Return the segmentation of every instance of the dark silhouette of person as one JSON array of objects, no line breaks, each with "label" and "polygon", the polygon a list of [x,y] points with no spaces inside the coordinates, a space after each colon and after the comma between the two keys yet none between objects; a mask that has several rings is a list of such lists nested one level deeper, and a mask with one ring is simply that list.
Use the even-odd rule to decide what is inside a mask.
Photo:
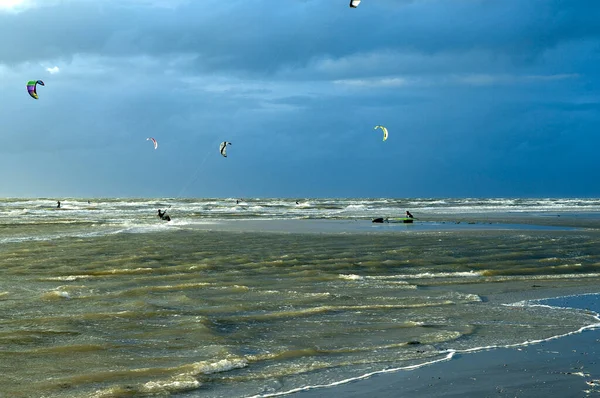
[{"label": "dark silhouette of person", "polygon": [[161,209],[158,209],[158,217],[162,219],[162,220],[169,221],[171,220],[170,216],[166,214],[166,209],[165,211],[161,211]]},{"label": "dark silhouette of person", "polygon": [[406,216],[407,218],[411,218],[411,219],[415,217],[408,211],[406,211]]},{"label": "dark silhouette of person", "polygon": [[372,220],[372,223],[385,223],[389,222],[388,219],[389,218],[385,218],[379,217],[381,218],[376,218]]},{"label": "dark silhouette of person", "polygon": [[57,208],[61,208],[61,202],[59,201],[57,201]]}]

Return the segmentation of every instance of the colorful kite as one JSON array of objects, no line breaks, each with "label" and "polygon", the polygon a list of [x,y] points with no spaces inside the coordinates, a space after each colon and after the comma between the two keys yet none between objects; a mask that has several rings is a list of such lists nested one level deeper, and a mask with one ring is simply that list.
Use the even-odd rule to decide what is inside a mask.
[{"label": "colorful kite", "polygon": [[32,98],[37,99],[39,98],[36,89],[38,84],[42,85],[40,86],[45,86],[44,82],[40,80],[34,81],[32,80],[27,82],[27,90],[29,94]]}]

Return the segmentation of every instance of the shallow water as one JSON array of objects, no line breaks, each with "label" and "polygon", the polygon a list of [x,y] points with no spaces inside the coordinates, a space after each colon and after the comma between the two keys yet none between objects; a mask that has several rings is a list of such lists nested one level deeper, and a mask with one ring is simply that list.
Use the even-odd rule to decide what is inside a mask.
[{"label": "shallow water", "polygon": [[145,203],[119,201],[120,218],[114,212],[99,216],[97,210],[31,211],[11,224],[7,216],[0,237],[0,396],[104,397],[157,395],[224,397],[267,395],[310,385],[330,383],[382,369],[442,359],[449,350],[516,344],[570,332],[597,321],[591,313],[579,310],[511,304],[568,291],[594,291],[600,276],[600,232],[590,229],[519,226],[479,228],[475,225],[446,228],[441,222],[435,227],[380,226],[346,220],[296,221],[234,221],[231,217],[160,222]]}]

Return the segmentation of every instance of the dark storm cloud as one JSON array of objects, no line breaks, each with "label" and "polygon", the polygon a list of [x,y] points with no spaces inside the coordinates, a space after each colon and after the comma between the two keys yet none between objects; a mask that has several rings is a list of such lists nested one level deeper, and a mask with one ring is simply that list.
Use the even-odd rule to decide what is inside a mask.
[{"label": "dark storm cloud", "polygon": [[[342,1],[319,2],[279,1],[231,1],[184,2],[178,7],[127,7],[117,2],[64,2],[62,6],[33,8],[21,13],[0,13],[0,36],[12,39],[0,41],[0,63],[12,64],[40,59],[70,58],[76,54],[129,57],[139,55],[171,57],[175,54],[193,54],[197,56],[194,67],[203,70],[236,70],[253,74],[273,74],[284,68],[302,68],[313,59],[323,57],[337,58],[380,51],[433,55],[443,53],[487,52],[499,57],[509,56],[513,62],[531,63],[544,52],[563,43],[598,37],[600,33],[600,9],[593,0],[501,0],[449,0],[371,3],[350,12]],[[447,57],[440,67],[453,61]]]}]

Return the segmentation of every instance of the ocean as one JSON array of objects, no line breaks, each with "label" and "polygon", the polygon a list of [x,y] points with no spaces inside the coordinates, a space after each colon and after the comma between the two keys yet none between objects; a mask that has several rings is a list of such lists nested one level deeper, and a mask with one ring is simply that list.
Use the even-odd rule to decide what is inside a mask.
[{"label": "ocean", "polygon": [[[540,304],[540,300],[571,294],[596,293],[600,279],[600,199],[203,199],[61,198],[61,208],[56,210],[56,198],[28,199],[0,199],[0,397],[112,397],[135,396],[206,397],[270,397],[358,379],[374,373],[413,368],[444,360],[457,353],[530,344],[596,327],[600,322],[596,311]],[[395,223],[408,210],[416,217],[413,224]],[[172,222],[158,220],[157,209],[168,209]],[[375,217],[390,217],[390,223],[372,224]]]}]

